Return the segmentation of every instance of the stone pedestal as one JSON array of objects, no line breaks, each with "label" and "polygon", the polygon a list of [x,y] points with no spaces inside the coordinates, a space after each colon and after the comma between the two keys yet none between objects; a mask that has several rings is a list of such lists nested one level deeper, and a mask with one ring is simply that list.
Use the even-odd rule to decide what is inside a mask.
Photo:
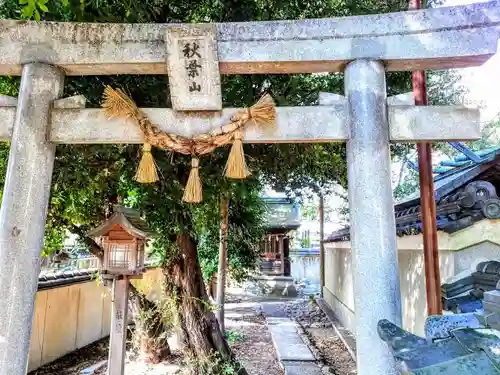
[{"label": "stone pedestal", "polygon": [[262,275],[255,278],[255,282],[262,293],[269,296],[286,297],[297,297],[297,292],[293,278],[288,276],[270,276]]}]

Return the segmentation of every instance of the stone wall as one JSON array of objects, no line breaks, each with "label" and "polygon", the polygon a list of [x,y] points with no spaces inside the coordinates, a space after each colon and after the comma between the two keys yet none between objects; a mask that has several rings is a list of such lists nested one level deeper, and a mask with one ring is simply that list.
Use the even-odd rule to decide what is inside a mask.
[{"label": "stone wall", "polygon": [[[90,344],[109,335],[110,329],[111,297],[110,288],[106,287],[94,280],[39,290],[36,297],[30,348],[28,371],[32,371],[73,351]],[[142,280],[134,280],[135,287],[147,293],[150,298],[157,298],[161,290],[161,281],[162,275],[160,269],[149,269]]]},{"label": "stone wall", "polygon": [[[398,239],[398,259],[400,272],[401,290],[401,297],[403,313],[403,325],[405,329],[416,334],[423,335],[427,310],[423,255],[421,243],[421,235],[416,236],[406,236]],[[444,283],[446,279],[466,270],[473,269],[481,260],[500,260],[500,243],[495,239],[484,235],[485,221],[452,235],[441,232],[439,234],[441,279]],[[325,258],[325,279],[324,298],[334,311],[344,326],[355,333],[354,315],[355,311],[354,304],[353,281],[350,244],[348,242],[327,244]],[[491,222],[487,225],[500,225],[495,222]],[[461,241],[466,237],[468,241]],[[365,282],[371,282],[368,278]],[[375,294],[373,298],[378,298]],[[455,241],[460,238],[459,242]]]}]

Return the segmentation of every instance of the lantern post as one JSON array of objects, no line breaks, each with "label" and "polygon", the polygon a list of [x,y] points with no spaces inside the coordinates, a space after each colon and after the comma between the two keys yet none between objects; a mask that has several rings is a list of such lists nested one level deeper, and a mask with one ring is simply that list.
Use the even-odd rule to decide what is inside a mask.
[{"label": "lantern post", "polygon": [[144,251],[147,239],[152,235],[137,211],[119,206],[115,206],[113,215],[99,226],[88,234],[103,248],[104,254],[101,264],[101,273],[104,280],[112,281],[112,308],[108,368],[108,375],[124,375],[128,318],[129,279],[141,278],[145,270],[144,263]]}]

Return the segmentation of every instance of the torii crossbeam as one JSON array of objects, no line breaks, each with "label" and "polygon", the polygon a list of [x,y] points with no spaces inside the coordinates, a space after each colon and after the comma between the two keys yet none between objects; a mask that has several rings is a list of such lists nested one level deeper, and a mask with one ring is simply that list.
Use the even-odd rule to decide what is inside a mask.
[{"label": "torii crossbeam", "polygon": [[[401,311],[389,149],[389,141],[425,141],[474,139],[479,136],[478,112],[474,110],[454,107],[417,107],[387,103],[384,71],[479,66],[495,53],[500,32],[500,2],[368,16],[296,21],[233,23],[200,26],[151,24],[88,24],[0,21],[0,74],[21,74],[19,99],[0,98],[0,139],[12,141],[0,218],[0,374],[25,375],[34,304],[56,143],[141,143],[141,134],[131,123],[105,120],[101,110],[82,108],[72,100],[60,102],[65,75],[132,74],[169,74],[177,78],[170,81],[172,95],[176,95],[176,109],[145,109],[146,114],[164,130],[185,131],[185,135],[196,134],[209,128],[235,110],[227,109],[210,117],[198,117],[180,112],[179,108],[220,109],[220,81],[217,74],[291,73],[304,72],[345,72],[345,97],[317,107],[278,108],[277,131],[267,135],[250,127],[244,139],[248,142],[319,142],[348,141],[348,168],[356,318],[357,366],[359,375],[384,375],[397,373],[393,357],[378,336],[375,328],[381,318],[401,324]],[[206,41],[207,63],[203,66],[213,79],[190,83],[189,90],[203,92],[203,98],[192,96],[177,75],[185,68],[173,57],[177,52],[172,43],[184,38]]]}]

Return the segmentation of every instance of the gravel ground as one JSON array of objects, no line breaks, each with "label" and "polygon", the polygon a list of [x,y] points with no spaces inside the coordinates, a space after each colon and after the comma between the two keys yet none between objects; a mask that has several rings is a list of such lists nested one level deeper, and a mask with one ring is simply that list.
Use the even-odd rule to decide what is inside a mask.
[{"label": "gravel ground", "polygon": [[246,307],[239,307],[237,303],[232,306],[227,306],[226,311],[226,329],[229,333],[228,336],[231,347],[235,354],[237,359],[245,368],[250,375],[283,375],[284,373],[279,364],[275,349],[272,342],[271,336],[266,326],[265,319],[261,314],[257,304],[253,303],[241,304]]},{"label": "gravel ground", "polygon": [[356,374],[356,365],[340,339],[336,334],[332,328],[306,328],[305,330],[311,342],[318,350],[321,354],[322,358],[326,365],[330,367],[330,373],[337,375],[352,375]]},{"label": "gravel ground", "polygon": [[[125,375],[167,375],[182,374],[182,368],[180,364],[181,360],[179,355],[174,355],[166,361],[156,364],[150,364],[139,361],[127,361],[125,368]],[[107,370],[107,365],[105,365],[101,367],[95,372],[91,375],[105,375]]]},{"label": "gravel ground", "polygon": [[329,367],[329,373],[337,375],[352,375],[356,374],[356,365],[343,343],[334,330],[328,318],[314,301],[309,299],[298,299],[287,303],[284,307],[286,314],[292,319],[296,320],[304,330],[310,342],[316,348],[315,352],[319,354],[321,360],[325,365]]},{"label": "gravel ground", "polygon": [[[250,375],[284,375],[263,316],[260,311],[259,304],[255,299],[235,296],[231,296],[226,306],[226,329],[228,333],[229,341],[238,361],[244,366]],[[330,366],[330,373],[337,375],[356,375],[355,365],[340,339],[335,333],[328,319],[313,301],[308,299],[297,299],[281,305],[287,315],[298,322],[304,329],[310,341],[315,347],[325,365]],[[30,375],[80,375],[83,370],[97,364],[101,365],[95,375],[104,375],[106,368],[105,362],[108,352],[108,338],[72,353],[29,374]],[[172,375],[182,373],[182,359],[180,355],[174,355],[167,361],[154,365],[143,363],[129,359],[126,366],[126,375]]]},{"label": "gravel ground", "polygon": [[297,299],[289,302],[285,304],[284,308],[286,315],[292,319],[297,321],[303,328],[310,328],[308,327],[316,328],[331,327],[331,324],[328,318],[314,301],[314,300],[306,298],[308,299]]},{"label": "gravel ground", "polygon": [[[261,314],[257,302],[248,302],[242,299],[235,298],[226,307],[226,328],[229,333],[229,341],[237,359],[247,370],[250,375],[283,375],[269,332],[265,323],[265,319]],[[106,362],[108,351],[108,339],[103,339],[98,342],[74,352],[56,361],[30,373],[29,375],[77,375],[84,374],[84,370],[93,369],[92,375],[104,375],[107,369]],[[184,374],[181,354],[171,356],[168,360],[158,364],[149,364],[138,361],[131,357],[126,361],[125,375],[165,375]]]},{"label": "gravel ground", "polygon": [[101,362],[107,358],[108,352],[108,339],[104,339],[67,355],[58,360],[29,373],[28,375],[73,375],[78,374],[86,368]]}]

